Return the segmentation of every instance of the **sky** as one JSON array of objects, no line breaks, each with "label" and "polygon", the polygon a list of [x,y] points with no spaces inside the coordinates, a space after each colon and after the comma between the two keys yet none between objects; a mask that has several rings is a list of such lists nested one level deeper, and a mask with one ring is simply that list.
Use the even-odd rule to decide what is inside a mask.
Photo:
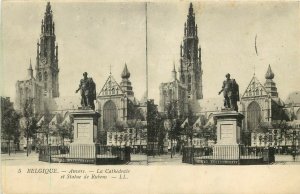
[{"label": "sky", "polygon": [[[264,76],[270,63],[275,76],[274,80],[277,85],[279,95],[284,101],[288,94],[296,90],[300,91],[300,21],[299,2],[221,2],[197,2],[193,3],[198,30],[199,44],[202,50],[203,88],[204,98],[222,97],[217,95],[227,72],[240,84],[240,93],[244,92],[254,73],[261,83],[265,82]],[[131,80],[136,97],[140,99],[146,91],[146,40],[145,3],[131,3],[71,2],[55,1],[51,3],[56,27],[56,36],[59,47],[59,66],[60,70],[59,79],[61,96],[72,96],[77,88],[83,72],[87,71],[95,81],[99,93],[110,72],[110,64],[112,74],[117,82],[121,81],[120,75],[126,61],[131,75]],[[40,26],[46,7],[46,1],[23,2],[19,1],[3,1],[2,6],[2,26],[1,87],[1,95],[15,97],[15,84],[17,80],[25,79],[30,58],[34,68],[36,53],[36,43],[40,34]],[[183,39],[183,27],[187,18],[189,2],[149,2],[147,8],[147,19],[149,96],[159,103],[159,83],[171,81],[171,72],[174,62],[178,70],[180,45]],[[258,55],[256,55],[254,45],[256,35]]]},{"label": "sky", "polygon": [[[279,95],[284,101],[290,92],[300,89],[300,17],[299,4],[296,2],[282,3],[278,2],[219,2],[193,2],[196,21],[198,29],[199,44],[202,50],[203,86],[203,92],[204,98],[223,98],[217,94],[220,90],[226,73],[230,73],[232,78],[235,78],[239,85],[240,93],[243,94],[251,79],[254,73],[263,85],[265,81],[265,76],[269,63],[275,75],[274,81],[277,85]],[[159,99],[159,83],[170,81],[174,61],[178,70],[180,55],[180,43],[182,42],[184,33],[184,23],[187,18],[189,3],[150,3],[148,11],[148,25],[149,77],[149,97],[154,98],[157,103]],[[257,34],[257,43],[258,57],[255,52],[255,37]]]},{"label": "sky", "polygon": [[[121,83],[121,74],[125,64],[125,61],[131,74],[130,80],[132,84],[135,95],[138,99],[142,98],[146,90],[145,74],[146,70],[145,43],[146,42],[145,7],[144,3],[100,3],[94,2],[84,3],[76,2],[61,2],[51,2],[55,26],[56,40],[59,47],[59,84],[60,96],[74,96],[79,84],[83,72],[88,72],[88,76],[93,78],[97,87],[97,93],[99,93],[109,75],[111,65],[111,73],[117,82]],[[13,2],[4,1],[2,7],[2,47],[3,51],[2,56],[1,83],[2,95],[9,96],[14,100],[15,96],[15,84],[17,80],[22,80],[26,79],[27,71],[31,57],[33,69],[36,63],[36,45],[40,35],[41,24],[46,8],[46,1],[22,2],[23,1]]]}]

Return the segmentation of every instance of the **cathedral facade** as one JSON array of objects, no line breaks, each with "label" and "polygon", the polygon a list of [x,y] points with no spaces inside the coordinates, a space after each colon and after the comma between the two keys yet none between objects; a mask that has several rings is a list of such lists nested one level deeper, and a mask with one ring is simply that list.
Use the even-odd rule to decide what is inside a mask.
[{"label": "cathedral facade", "polygon": [[[272,146],[288,146],[292,145],[291,135],[293,131],[300,132],[300,92],[292,92],[285,101],[280,98],[277,89],[276,84],[273,80],[275,76],[269,64],[265,77],[265,81],[263,85],[254,75],[241,98],[241,111],[245,117],[243,125],[243,130],[245,134],[250,134],[250,142],[244,142],[247,144],[254,146],[265,146],[268,144]],[[287,127],[281,127],[285,125]]]},{"label": "cathedral facade", "polygon": [[166,112],[166,108],[168,104],[172,101],[176,101],[179,105],[178,110],[179,115],[183,115],[187,114],[188,110],[188,103],[192,103],[198,100],[203,98],[202,75],[201,48],[199,47],[198,30],[197,24],[195,24],[195,14],[193,10],[193,6],[191,2],[189,9],[189,12],[187,16],[187,21],[184,25],[184,35],[183,42],[180,46],[180,66],[178,71],[179,73],[179,79],[177,79],[177,73],[175,69],[175,64],[172,73],[172,81],[170,82],[160,84],[160,103],[159,101],[160,112]]},{"label": "cathedral facade", "polygon": [[29,66],[27,78],[24,80],[17,81],[16,86],[16,93],[15,108],[20,111],[23,109],[24,105],[27,100],[32,100],[34,111],[36,114],[40,114],[44,112],[45,104],[50,100],[59,97],[59,84],[58,77],[59,79],[58,56],[58,45],[56,44],[55,25],[53,18],[53,15],[50,3],[48,1],[45,13],[41,23],[41,33],[39,41],[37,43],[36,63],[35,68],[35,77],[32,67],[31,60]]},{"label": "cathedral facade", "polygon": [[[147,110],[146,99],[139,100],[135,98],[133,88],[129,79],[131,75],[128,68],[126,63],[121,75],[122,80],[119,84],[110,73],[105,83],[97,96],[96,109],[101,115],[99,121],[98,132],[106,137],[107,132],[117,132],[124,129],[129,127],[130,121],[135,120],[146,121],[146,114]],[[112,139],[108,139],[107,142],[112,142]],[[112,137],[113,136],[107,136]]]},{"label": "cathedral facade", "polygon": [[283,119],[285,115],[283,108],[284,108],[284,102],[279,98],[277,90],[276,84],[273,80],[274,76],[275,76],[272,70],[270,64],[265,75],[265,83],[263,84],[257,79],[255,75],[254,75],[244,93],[241,98],[242,111],[245,116],[244,128],[249,131],[254,131],[258,127],[259,123],[265,122],[270,123],[273,121]]}]

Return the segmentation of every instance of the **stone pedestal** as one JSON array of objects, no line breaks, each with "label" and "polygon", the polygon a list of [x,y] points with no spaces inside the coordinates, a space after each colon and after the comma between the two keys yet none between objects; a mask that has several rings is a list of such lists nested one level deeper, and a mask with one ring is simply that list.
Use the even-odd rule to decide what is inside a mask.
[{"label": "stone pedestal", "polygon": [[238,148],[242,145],[241,138],[241,129],[242,121],[244,117],[242,114],[235,111],[223,111],[225,112],[221,112],[214,114],[214,116],[217,121],[217,144],[214,146],[213,151],[214,156],[220,158],[229,159],[233,159],[238,158],[240,149]]},{"label": "stone pedestal", "polygon": [[74,126],[74,141],[70,146],[70,156],[87,158],[94,157],[95,155],[95,142],[97,138],[97,133],[98,119],[101,115],[99,113],[94,111],[95,110],[78,110],[76,111],[71,113],[72,116],[74,120],[73,122]]}]

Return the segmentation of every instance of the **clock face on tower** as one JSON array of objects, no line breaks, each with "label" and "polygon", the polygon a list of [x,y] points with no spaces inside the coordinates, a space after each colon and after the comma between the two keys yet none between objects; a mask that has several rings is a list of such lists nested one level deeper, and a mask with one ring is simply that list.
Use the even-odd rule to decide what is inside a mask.
[{"label": "clock face on tower", "polygon": [[45,57],[42,57],[41,60],[42,64],[46,64],[47,61]]}]

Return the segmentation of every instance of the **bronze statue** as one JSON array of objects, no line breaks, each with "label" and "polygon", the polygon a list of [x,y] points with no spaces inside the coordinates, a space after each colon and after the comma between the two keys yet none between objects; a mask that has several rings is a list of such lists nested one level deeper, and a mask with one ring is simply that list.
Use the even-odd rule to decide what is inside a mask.
[{"label": "bronze statue", "polygon": [[224,105],[225,109],[233,110],[238,111],[238,108],[237,103],[239,100],[239,87],[235,80],[236,79],[230,79],[230,73],[226,74],[226,79],[223,83],[223,85],[221,91],[219,92],[219,96],[223,91],[224,99]]},{"label": "bronze statue", "polygon": [[93,80],[92,78],[88,78],[87,76],[87,72],[84,72],[83,75],[84,78],[80,80],[80,84],[78,89],[76,90],[76,94],[80,89],[81,91],[81,104],[83,109],[91,109],[95,110],[95,106],[94,101],[96,98],[96,85]]}]

